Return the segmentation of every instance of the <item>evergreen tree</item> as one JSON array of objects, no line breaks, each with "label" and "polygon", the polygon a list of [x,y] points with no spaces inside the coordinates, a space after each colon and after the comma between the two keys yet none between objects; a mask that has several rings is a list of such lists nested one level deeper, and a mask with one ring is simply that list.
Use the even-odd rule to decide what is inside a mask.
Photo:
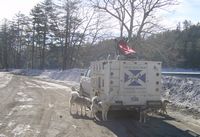
[{"label": "evergreen tree", "polygon": [[1,58],[2,63],[0,64],[2,64],[2,68],[8,70],[9,66],[8,61],[8,54],[9,56],[8,52],[8,48],[9,44],[8,46],[9,41],[9,37],[8,30],[9,29],[8,22],[6,19],[1,27],[1,33],[0,38],[1,42],[0,44],[1,48],[2,52],[1,50],[2,60]]}]

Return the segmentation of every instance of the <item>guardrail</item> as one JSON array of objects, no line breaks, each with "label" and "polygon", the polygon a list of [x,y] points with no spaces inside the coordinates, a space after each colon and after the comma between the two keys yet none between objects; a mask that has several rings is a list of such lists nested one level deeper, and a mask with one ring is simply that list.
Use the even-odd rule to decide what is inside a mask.
[{"label": "guardrail", "polygon": [[196,77],[200,77],[200,72],[164,72],[163,70],[162,75],[175,76],[187,76]]}]

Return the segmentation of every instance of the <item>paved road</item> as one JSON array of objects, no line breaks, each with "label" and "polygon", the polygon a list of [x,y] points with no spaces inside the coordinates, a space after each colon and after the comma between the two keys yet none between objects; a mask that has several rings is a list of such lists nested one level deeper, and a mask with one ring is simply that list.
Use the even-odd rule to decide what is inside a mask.
[{"label": "paved road", "polygon": [[68,84],[39,79],[32,77],[16,75],[0,72],[0,137],[117,137],[115,136],[123,137],[194,137],[200,135],[200,127],[197,120],[191,120],[191,118],[187,118],[181,114],[171,111],[169,112],[170,116],[166,117],[160,116],[154,116],[149,119],[146,124],[142,124],[137,121],[131,112],[109,112],[109,121],[105,122],[97,122],[92,120],[88,111],[88,116],[82,116],[75,114],[75,109],[73,110],[74,114],[72,115],[69,114],[69,106],[68,102],[70,90]]}]

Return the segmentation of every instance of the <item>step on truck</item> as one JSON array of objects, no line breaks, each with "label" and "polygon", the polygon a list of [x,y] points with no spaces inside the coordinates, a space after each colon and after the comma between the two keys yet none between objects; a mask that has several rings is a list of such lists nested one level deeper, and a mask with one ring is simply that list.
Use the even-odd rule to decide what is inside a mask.
[{"label": "step on truck", "polygon": [[80,83],[80,91],[82,95],[92,98],[93,96],[97,95],[103,100],[109,97],[112,103],[110,109],[115,110],[122,110],[126,109],[130,110],[133,109],[137,109],[149,107],[155,108],[161,106],[161,97],[160,93],[161,89],[161,62],[149,61],[142,61],[120,60],[102,60],[98,61],[92,62],[90,67],[85,74],[81,76]]}]

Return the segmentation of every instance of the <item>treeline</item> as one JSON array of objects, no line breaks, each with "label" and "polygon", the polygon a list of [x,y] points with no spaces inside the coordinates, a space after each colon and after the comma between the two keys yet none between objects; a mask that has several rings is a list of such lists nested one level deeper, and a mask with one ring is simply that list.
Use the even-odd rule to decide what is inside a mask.
[{"label": "treeline", "polygon": [[3,20],[0,29],[0,69],[17,68],[29,68],[33,69],[56,68],[63,69],[72,68],[80,64],[78,61],[80,57],[78,53],[80,46],[87,42],[94,43],[101,35],[101,26],[97,23],[99,23],[101,19],[99,15],[92,10],[89,6],[88,8],[86,3],[82,3],[78,0],[72,0],[58,1],[55,3],[51,0],[46,0],[43,2],[38,4],[31,10],[30,15],[26,16],[22,13],[18,13],[13,20]]},{"label": "treeline", "polygon": [[[136,50],[136,59],[142,60],[146,60],[161,61],[163,65],[163,67],[168,68],[188,68],[199,69],[200,67],[200,60],[199,62],[200,56],[200,25],[199,23],[194,25],[189,21],[186,20],[182,23],[178,23],[177,28],[174,30],[170,30],[155,34],[143,39],[140,39],[140,41],[136,41],[132,40],[133,41],[128,44]],[[115,54],[115,48],[116,44],[115,39],[109,39],[99,42],[96,46],[90,47],[88,47],[81,50],[81,53],[83,57],[82,60],[83,63],[85,59],[85,64],[89,65],[89,62],[95,60],[106,59],[109,54],[111,58],[114,58]]]},{"label": "treeline", "polygon": [[[163,66],[165,67],[182,68],[190,68],[199,69],[200,67],[200,60],[199,62],[200,56],[200,24],[198,23],[194,25],[189,21],[185,20],[182,24],[180,22],[177,26],[176,30],[167,31],[154,35],[153,35],[146,40],[145,41],[145,48],[149,48],[147,49],[146,49],[148,54],[144,55],[147,58],[154,60],[160,60],[163,62]],[[151,48],[153,50],[152,51],[148,53],[148,52]]]},{"label": "treeline", "polygon": [[[199,60],[200,52],[200,24],[193,25],[190,21],[185,21],[177,25],[177,29],[159,32],[162,28],[156,21],[156,11],[174,5],[174,0],[153,0],[149,1],[131,0],[130,1],[118,0],[114,1],[108,0],[100,2],[97,0],[86,0],[82,1],[78,0],[62,0],[54,2],[51,0],[44,0],[44,2],[40,3],[33,7],[29,15],[25,16],[23,13],[18,13],[13,20],[3,20],[0,26],[0,69],[17,68],[44,69],[65,69],[77,67],[88,67],[91,61],[108,58],[106,57],[110,54],[114,59],[116,42],[109,32],[116,30],[115,35],[119,35],[118,39],[127,38],[130,46],[136,49],[137,57],[142,60],[153,60],[162,61],[164,67],[199,68],[200,64]],[[133,15],[143,15],[142,17]],[[118,26],[114,28],[113,26]]]}]

